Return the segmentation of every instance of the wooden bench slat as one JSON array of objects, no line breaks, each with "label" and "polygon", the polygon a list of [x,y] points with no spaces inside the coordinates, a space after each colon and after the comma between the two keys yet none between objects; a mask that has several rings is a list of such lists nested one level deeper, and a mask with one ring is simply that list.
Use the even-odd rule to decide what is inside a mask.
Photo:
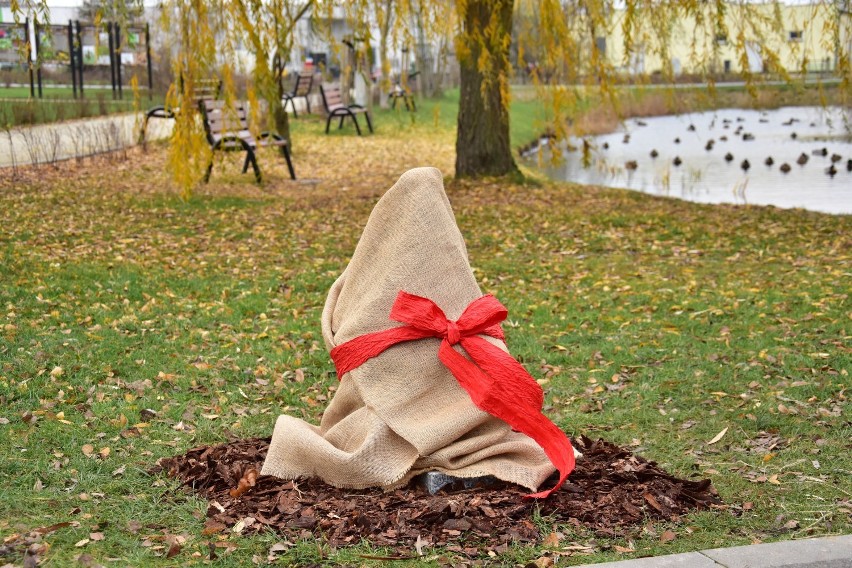
[{"label": "wooden bench slat", "polygon": [[339,83],[323,83],[320,87],[323,103],[328,115],[328,119],[326,125],[326,133],[328,133],[329,128],[332,118],[340,117],[341,127],[346,116],[351,117],[360,136],[361,132],[355,115],[360,114],[364,114],[370,132],[373,132],[370,115],[367,109],[359,106],[350,104],[348,105],[343,102],[343,97]]},{"label": "wooden bench slat", "polygon": [[[260,184],[261,176],[254,151],[259,146],[271,146],[280,147],[287,162],[288,168],[292,179],[296,179],[292,165],[287,140],[269,139],[263,139],[258,143],[248,126],[248,110],[245,104],[238,101],[227,104],[223,101],[213,100],[200,101],[205,130],[208,140],[214,150],[219,149],[229,151],[246,151],[247,155],[243,171],[251,165],[254,170],[256,179]],[[209,178],[213,165],[212,156],[205,177],[205,183]]]}]

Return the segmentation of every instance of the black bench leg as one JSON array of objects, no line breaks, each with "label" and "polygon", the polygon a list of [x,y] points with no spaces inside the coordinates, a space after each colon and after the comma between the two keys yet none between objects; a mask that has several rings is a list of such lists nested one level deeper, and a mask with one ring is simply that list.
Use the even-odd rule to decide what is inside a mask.
[{"label": "black bench leg", "polygon": [[262,180],[261,172],[258,165],[256,158],[255,152],[251,149],[247,149],[246,164],[251,163],[257,184],[261,184]]},{"label": "black bench leg", "polygon": [[356,129],[358,135],[361,136],[362,134],[361,130],[359,125],[355,114],[354,113],[350,115],[352,119]]},{"label": "black bench leg", "polygon": [[311,114],[310,101],[309,96],[305,96],[306,105],[308,114]]},{"label": "black bench leg", "polygon": [[247,153],[242,169],[243,174],[247,172],[250,162],[249,154]]},{"label": "black bench leg", "polygon": [[371,122],[370,115],[369,117],[369,112],[365,112],[364,115],[365,115],[368,127],[371,134],[374,132],[373,129]]},{"label": "black bench leg", "polygon": [[138,143],[140,145],[146,150],[146,133],[148,121],[150,116],[147,112],[144,118],[142,126],[139,134]]},{"label": "black bench leg", "polygon": [[297,118],[297,113],[294,101],[291,97],[285,95],[284,99],[283,108],[284,112],[286,112],[287,104],[289,103],[292,105],[294,113],[294,118]]},{"label": "black bench leg", "polygon": [[221,146],[221,141],[218,141],[212,146],[210,158],[203,180],[205,184],[208,183],[212,172],[214,159],[216,150]]},{"label": "black bench leg", "polygon": [[326,126],[325,133],[328,134],[329,132],[330,123],[333,117],[332,115],[329,115]]},{"label": "black bench leg", "polygon": [[395,110],[397,102],[397,97],[392,95],[391,95],[392,104],[391,106],[392,110]]},{"label": "black bench leg", "polygon": [[346,115],[342,115],[339,122],[338,129],[342,129],[342,128]]},{"label": "black bench leg", "polygon": [[296,180],[295,172],[293,167],[289,150],[288,146],[282,146],[281,151],[286,161],[290,175],[292,180]]}]

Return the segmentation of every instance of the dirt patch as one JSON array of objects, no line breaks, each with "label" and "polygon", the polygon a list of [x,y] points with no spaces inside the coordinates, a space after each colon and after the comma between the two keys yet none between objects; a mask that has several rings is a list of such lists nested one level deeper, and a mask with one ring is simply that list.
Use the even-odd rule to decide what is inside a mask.
[{"label": "dirt patch", "polygon": [[437,546],[473,555],[485,549],[499,551],[513,542],[537,543],[543,534],[533,520],[535,510],[550,521],[589,528],[604,536],[618,536],[624,528],[650,519],[674,520],[690,510],[705,508],[721,502],[710,480],[694,481],[676,478],[651,462],[607,441],[582,437],[574,443],[584,455],[562,490],[543,502],[525,501],[526,488],[504,484],[430,494],[417,485],[391,491],[338,489],[313,478],[289,482],[271,476],[257,476],[268,448],[269,439],[246,439],[221,445],[196,447],[185,454],[160,460],[154,471],[163,471],[210,500],[204,534],[210,535],[227,530],[246,533],[272,529],[289,539],[308,538],[321,535],[334,547],[357,543],[365,539],[376,545],[394,547],[411,553],[413,546]]}]

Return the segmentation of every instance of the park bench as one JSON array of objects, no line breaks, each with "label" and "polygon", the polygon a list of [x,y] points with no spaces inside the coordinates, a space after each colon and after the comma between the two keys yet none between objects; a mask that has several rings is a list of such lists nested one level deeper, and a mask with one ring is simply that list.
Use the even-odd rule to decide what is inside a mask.
[{"label": "park bench", "polygon": [[295,180],[296,178],[290,155],[288,141],[276,134],[267,132],[261,133],[259,139],[255,139],[248,127],[248,110],[245,103],[237,101],[229,104],[221,100],[206,99],[199,102],[207,139],[213,151],[204,179],[205,184],[209,181],[213,166],[213,156],[217,150],[229,152],[246,152],[246,158],[242,170],[244,174],[251,164],[257,183],[262,182],[261,172],[256,159],[256,148],[261,147],[278,147],[286,161],[291,179]]},{"label": "park bench", "polygon": [[339,128],[342,128],[345,117],[351,117],[353,121],[359,136],[362,134],[357,119],[357,114],[364,114],[370,132],[373,132],[369,113],[366,108],[356,104],[344,104],[339,83],[325,83],[320,85],[320,91],[324,107],[328,116],[326,127],[326,134],[328,134],[331,120],[338,117],[340,118]]},{"label": "park bench", "polygon": [[[390,92],[388,93],[388,97],[391,103],[391,108],[395,110],[398,99],[402,99],[407,111],[416,111],[416,104],[412,93],[405,87],[401,83],[401,77],[397,77]],[[408,75],[408,80],[415,80],[420,71],[418,71]]]},{"label": "park bench", "polygon": [[283,102],[283,107],[285,111],[289,102],[293,108],[294,119],[298,117],[295,102],[295,98],[304,98],[306,103],[307,111],[310,115],[311,111],[310,102],[310,95],[313,84],[313,74],[300,74],[297,77],[292,91],[284,94],[282,98]]},{"label": "park bench", "polygon": [[[217,79],[202,79],[194,81],[192,91],[192,96],[189,102],[190,106],[194,108],[198,105],[200,101],[217,99],[221,93],[222,81]],[[179,108],[175,107],[170,108],[163,105],[158,105],[151,108],[146,112],[140,132],[138,144],[144,145],[146,141],[146,135],[148,123],[151,118],[170,119],[175,119],[180,110]]]}]

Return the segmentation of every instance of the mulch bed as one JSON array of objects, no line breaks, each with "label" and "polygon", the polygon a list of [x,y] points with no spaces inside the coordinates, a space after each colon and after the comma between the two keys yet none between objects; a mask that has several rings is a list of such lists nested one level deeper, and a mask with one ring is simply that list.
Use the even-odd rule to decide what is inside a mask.
[{"label": "mulch bed", "polygon": [[289,481],[258,475],[269,445],[269,439],[247,439],[216,446],[200,446],[183,455],[159,460],[156,471],[164,471],[210,500],[204,534],[210,535],[227,530],[246,533],[271,529],[290,539],[321,537],[334,547],[355,544],[365,539],[378,546],[398,547],[411,552],[413,544],[443,547],[451,551],[475,554],[484,549],[500,552],[510,541],[535,543],[543,536],[532,518],[535,511],[553,521],[593,529],[599,536],[619,536],[626,527],[652,520],[675,520],[686,512],[722,503],[710,480],[693,481],[674,477],[654,463],[612,443],[581,437],[573,442],[584,455],[562,490],[542,502],[524,500],[527,489],[508,484],[495,485],[430,494],[417,485],[391,491],[338,489],[315,479]]}]

